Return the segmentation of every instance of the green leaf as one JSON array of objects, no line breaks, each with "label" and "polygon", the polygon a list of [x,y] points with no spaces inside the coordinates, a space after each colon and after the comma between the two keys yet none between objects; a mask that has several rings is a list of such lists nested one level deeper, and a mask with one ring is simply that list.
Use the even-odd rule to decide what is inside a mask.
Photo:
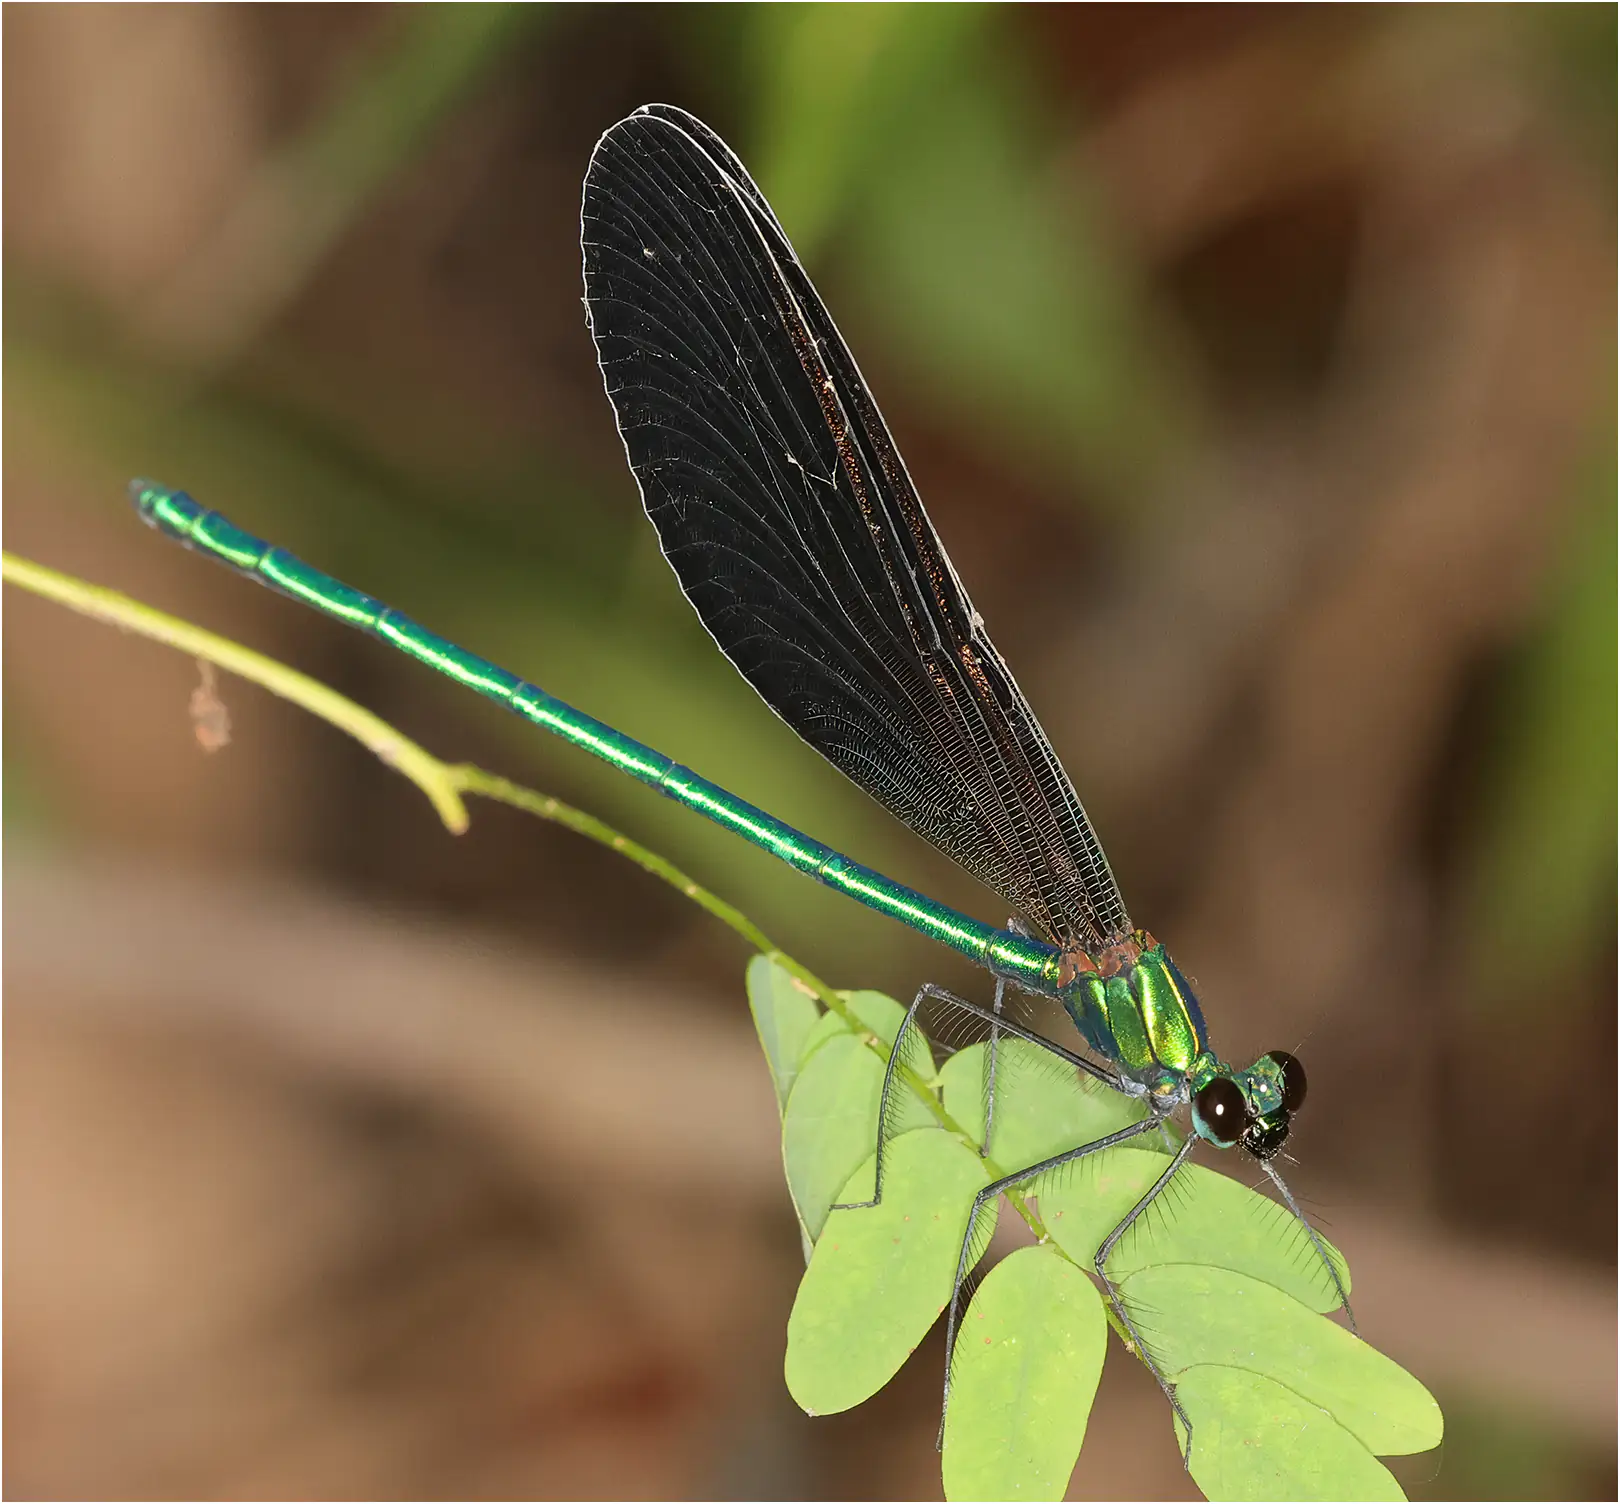
[{"label": "green leaf", "polygon": [[990,1271],[969,1307],[956,1343],[942,1459],[946,1499],[1062,1499],[1079,1454],[1106,1353],[1107,1327],[1100,1294],[1078,1267],[1048,1246],[1017,1249]]},{"label": "green leaf", "polygon": [[802,1043],[798,1063],[801,1071],[810,1058],[828,1039],[851,1032],[849,1026],[839,1014],[828,1010],[822,1013]]},{"label": "green leaf", "polygon": [[[1282,1205],[1215,1171],[1189,1162],[1127,1233],[1110,1256],[1108,1272],[1115,1280],[1154,1265],[1215,1265],[1264,1281],[1320,1312],[1337,1308],[1339,1296],[1303,1225]],[[1167,1165],[1163,1154],[1130,1146],[1113,1149],[1060,1168],[1037,1186],[1042,1220],[1055,1241],[1082,1267],[1089,1269],[1102,1242],[1148,1191]],[[1351,1281],[1342,1256],[1324,1240],[1348,1292]]]},{"label": "green leaf", "polygon": [[[981,1159],[952,1135],[935,1128],[900,1136],[890,1144],[883,1201],[876,1207],[831,1212],[798,1291],[789,1321],[785,1376],[794,1400],[810,1414],[835,1413],[859,1404],[884,1386],[928,1331],[950,1298],[972,1198],[987,1181]],[[858,1183],[870,1185],[871,1163],[861,1166],[843,1197],[857,1200]],[[981,1220],[984,1238],[993,1230],[995,1209],[990,1205]]]},{"label": "green leaf", "polygon": [[[884,1042],[885,1046],[891,1046],[908,1010],[894,999],[877,991],[857,990],[840,994],[861,1022]],[[921,1027],[914,1023],[907,1040],[903,1058],[908,1065],[926,1080],[932,1080],[935,1074],[934,1060],[927,1038]]]},{"label": "green leaf", "polygon": [[817,1025],[822,1012],[800,983],[789,973],[763,955],[755,955],[747,966],[746,983],[750,1009],[773,1079],[780,1109],[784,1109],[799,1069],[800,1060],[807,1038]]},{"label": "green leaf", "polygon": [[[812,1239],[819,1237],[831,1205],[838,1200],[864,1201],[873,1195],[872,1170],[861,1170],[864,1161],[873,1161],[885,1058],[847,1028],[828,1030],[824,1042],[810,1051],[788,1097],[783,1122],[783,1155],[790,1191],[804,1227]],[[935,1124],[931,1115],[904,1082],[896,1082],[890,1128],[895,1134]],[[915,1049],[908,1046],[906,1055],[913,1057],[920,1051],[922,1069],[931,1075],[932,1061],[919,1031]],[[880,994],[858,994],[870,1012],[883,1013],[869,1002],[873,997],[890,1004],[898,1016],[888,1022],[897,1024],[904,1011]],[[885,1041],[892,1044],[892,1026]]]},{"label": "green leaf", "polygon": [[[868,989],[839,993],[859,1022],[890,1048],[908,1009],[885,994]],[[799,1062],[801,1069],[815,1051],[830,1038],[838,1034],[851,1032],[849,1024],[840,1015],[829,1010],[824,1012],[802,1044]],[[925,1080],[931,1081],[935,1074],[934,1061],[928,1041],[921,1028],[914,1023],[907,1040],[904,1055],[905,1063]]]},{"label": "green leaf", "polygon": [[1214,1365],[1262,1374],[1327,1412],[1368,1450],[1385,1456],[1426,1450],[1442,1439],[1441,1412],[1424,1387],[1395,1363],[1335,1323],[1312,1312],[1299,1301],[1259,1279],[1227,1269],[1182,1264],[1143,1270],[1123,1282],[1123,1294],[1160,1366],[1169,1378],[1197,1366]]},{"label": "green leaf", "polygon": [[[1114,1250],[1110,1266],[1148,1350],[1174,1382],[1192,1423],[1193,1475],[1211,1498],[1400,1498],[1397,1482],[1373,1456],[1428,1449],[1441,1439],[1439,1410],[1418,1381],[1317,1312],[1337,1306],[1336,1291],[1305,1230],[1285,1207],[1210,1168],[1188,1164]],[[784,1148],[796,1200],[819,1233],[790,1321],[786,1380],[799,1405],[816,1414],[848,1409],[887,1384],[948,1301],[969,1206],[990,1172],[969,1146],[936,1126],[908,1085],[901,1124],[921,1127],[890,1139],[883,1204],[829,1213],[830,1203],[871,1195],[876,1104],[885,1061],[866,1034],[829,1014],[806,1029],[784,1119]],[[989,1274],[969,1309],[956,1345],[944,1467],[948,1498],[1061,1497],[1082,1444],[1106,1343],[1105,1305],[1087,1277],[1096,1247],[1152,1186],[1168,1162],[1157,1132],[1141,1141],[1060,1168],[1030,1183],[1052,1244],[1015,1253]],[[1140,1103],[1078,1082],[1072,1067],[1025,1041],[1007,1040],[1000,1049],[993,1161],[1003,1170],[1048,1157],[1140,1120]],[[971,1137],[982,1133],[985,1049],[978,1045],[949,1058],[934,1080],[944,1108]],[[880,993],[852,993],[845,999],[870,1036],[890,1041],[906,1010]],[[917,1074],[929,1081],[933,1056],[922,1038],[907,1053]],[[996,1208],[991,1206],[979,1232],[987,1241]]]},{"label": "green leaf", "polygon": [[[1003,1039],[998,1046],[994,1135],[989,1157],[1010,1172],[1119,1130],[1143,1116],[1144,1106],[1085,1077],[1052,1053],[1021,1039]],[[985,1114],[984,1080],[987,1046],[980,1043],[957,1052],[939,1071],[946,1112],[981,1144]]]},{"label": "green leaf", "polygon": [[[883,1075],[883,1064],[857,1037],[845,1030],[833,1032],[806,1062],[789,1097],[783,1120],[783,1158],[791,1196],[805,1230],[813,1241],[820,1236],[831,1206],[857,1166],[874,1154],[877,1111]],[[865,1199],[871,1195],[870,1181],[852,1199]]]},{"label": "green leaf", "polygon": [[1360,1442],[1323,1411],[1283,1385],[1254,1373],[1226,1367],[1201,1366],[1188,1369],[1177,1382],[1177,1394],[1193,1425],[1191,1474],[1209,1501],[1296,1500],[1404,1500],[1404,1494],[1394,1477]]}]

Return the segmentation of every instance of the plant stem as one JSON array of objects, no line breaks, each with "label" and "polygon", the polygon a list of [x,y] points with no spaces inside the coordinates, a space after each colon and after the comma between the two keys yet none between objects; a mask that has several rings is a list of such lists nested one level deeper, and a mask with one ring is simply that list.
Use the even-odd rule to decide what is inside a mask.
[{"label": "plant stem", "polygon": [[[587,813],[469,764],[446,764],[369,711],[312,678],[255,651],[115,592],[5,552],[0,553],[0,578],[93,619],[164,644],[263,687],[344,731],[423,790],[449,832],[461,835],[470,825],[462,794],[492,799],[565,827],[620,854],[682,894],[805,985],[824,1006],[838,1015],[867,1047],[887,1058],[889,1046],[859,1020],[842,995],[781,949],[742,912],[710,892],[670,862]],[[978,1146],[945,1110],[932,1085],[902,1062],[897,1073],[941,1126],[977,1150]],[[1037,1236],[1045,1236],[1044,1228],[1020,1195],[1007,1197]],[[993,1178],[1003,1172],[987,1157],[985,1168]]]}]

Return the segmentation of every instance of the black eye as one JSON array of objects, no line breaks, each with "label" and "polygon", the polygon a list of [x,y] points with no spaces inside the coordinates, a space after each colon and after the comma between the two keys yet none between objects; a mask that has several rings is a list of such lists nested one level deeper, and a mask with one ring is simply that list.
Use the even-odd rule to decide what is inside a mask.
[{"label": "black eye", "polygon": [[1246,1105],[1243,1092],[1235,1082],[1225,1077],[1214,1077],[1195,1094],[1193,1101],[1194,1111],[1212,1141],[1220,1145],[1228,1146],[1237,1142],[1243,1131],[1246,1119]]},{"label": "black eye", "polygon": [[1290,1053],[1283,1051],[1274,1051],[1268,1056],[1280,1069],[1283,1106],[1290,1114],[1298,1110],[1306,1098],[1307,1083],[1304,1069],[1300,1061]]}]

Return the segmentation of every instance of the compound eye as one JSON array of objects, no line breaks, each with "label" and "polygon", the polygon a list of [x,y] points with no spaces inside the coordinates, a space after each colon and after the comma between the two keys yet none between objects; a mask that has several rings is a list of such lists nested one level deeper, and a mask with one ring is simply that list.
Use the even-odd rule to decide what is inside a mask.
[{"label": "compound eye", "polygon": [[1222,1146],[1229,1146],[1237,1142],[1243,1133],[1246,1121],[1246,1102],[1241,1088],[1228,1077],[1214,1077],[1194,1095],[1193,1108],[1199,1122],[1212,1142]]},{"label": "compound eye", "polygon": [[1307,1082],[1303,1065],[1296,1057],[1286,1051],[1272,1051],[1268,1057],[1280,1070],[1283,1107],[1290,1115],[1298,1110],[1306,1098]]}]

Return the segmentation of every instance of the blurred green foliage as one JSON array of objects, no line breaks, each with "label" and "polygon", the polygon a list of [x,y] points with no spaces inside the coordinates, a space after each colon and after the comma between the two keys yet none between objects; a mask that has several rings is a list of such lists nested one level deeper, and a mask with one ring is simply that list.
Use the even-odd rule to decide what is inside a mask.
[{"label": "blurred green foliage", "polygon": [[[324,259],[395,180],[419,161],[457,109],[476,93],[524,32],[532,32],[549,16],[550,7],[501,4],[426,5],[393,10],[382,41],[352,59],[321,110],[260,165],[216,230],[153,296],[151,314],[184,333],[194,380],[216,360],[228,360],[300,294]],[[194,307],[203,318],[187,318]]]},{"label": "blurred green foliage", "polygon": [[1578,480],[1568,536],[1562,542],[1538,626],[1519,647],[1498,711],[1496,753],[1475,821],[1473,903],[1467,926],[1473,949],[1473,997],[1486,1008],[1520,1003],[1526,944],[1533,941],[1539,985],[1556,987],[1590,968],[1613,933],[1616,802],[1616,472],[1614,427],[1606,421]]},{"label": "blurred green foliage", "polygon": [[[163,357],[64,293],[15,274],[5,350],[15,418],[47,425],[116,508],[127,471],[173,478],[261,530],[865,859],[916,877],[924,855],[757,705],[679,602],[621,472],[584,466],[544,411],[517,445],[493,438],[474,401],[449,388],[378,437],[300,387],[312,356],[272,323],[344,238],[488,95],[493,80],[556,22],[548,7],[427,5],[394,12],[243,194],[260,237],[244,270],[241,243],[225,236],[206,270],[237,288],[200,348]],[[704,86],[734,88],[741,147],[837,310],[856,310],[880,350],[994,472],[1030,477],[1126,526],[1142,524],[1155,468],[1187,454],[1199,419],[1168,324],[1132,278],[1079,162],[1061,157],[1060,105],[1024,35],[994,6],[670,7],[664,24],[675,49],[701,33],[732,65]],[[1613,738],[1592,711],[1613,682],[1612,587],[1593,544],[1612,522],[1613,468],[1586,480],[1589,537],[1577,546],[1552,619],[1526,655],[1504,711],[1507,741],[1478,817],[1480,955],[1503,938],[1534,931],[1584,954],[1602,932]],[[512,725],[514,756],[725,888],[747,888],[766,923],[792,945],[835,934],[850,965],[908,942],[672,807]],[[1522,22],[1574,96],[1612,103],[1612,76],[1592,62],[1591,35],[1614,23],[1603,7],[1563,6]],[[254,339],[272,359],[241,360]]]},{"label": "blurred green foliage", "polygon": [[801,255],[813,265],[823,244],[839,236],[860,282],[850,289],[909,381],[937,411],[962,423],[997,469],[1110,501],[1126,522],[1156,464],[1175,452],[1189,397],[1172,379],[1166,338],[1105,232],[1105,218],[1076,163],[1061,160],[1052,99],[1026,49],[1013,44],[994,9],[973,4],[919,7],[881,4],[857,7],[854,17],[838,6],[764,6],[752,10],[754,97],[760,149],[750,160]]},{"label": "blurred green foliage", "polygon": [[1612,190],[1616,151],[1617,74],[1614,60],[1620,43],[1616,6],[1597,3],[1518,4],[1506,8],[1547,72],[1547,91],[1559,110],[1578,132],[1586,148],[1606,171],[1606,186]]}]

